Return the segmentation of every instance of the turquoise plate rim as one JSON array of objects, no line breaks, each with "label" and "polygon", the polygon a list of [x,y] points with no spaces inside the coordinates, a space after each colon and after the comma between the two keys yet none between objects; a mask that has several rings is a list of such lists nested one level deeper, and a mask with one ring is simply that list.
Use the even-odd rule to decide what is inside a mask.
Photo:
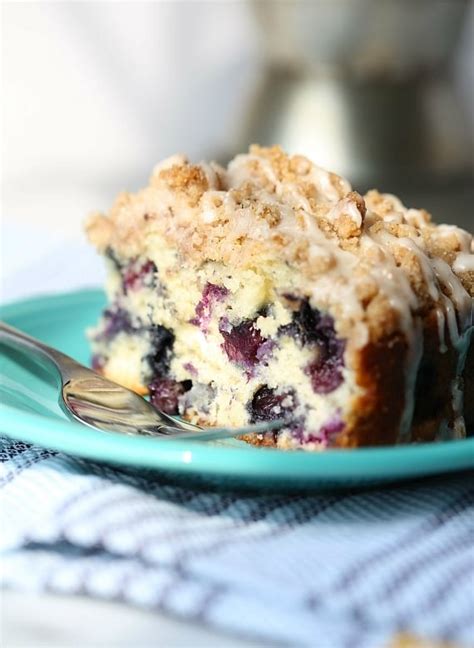
[{"label": "turquoise plate rim", "polygon": [[[288,480],[294,480],[303,485],[315,485],[325,480],[345,482],[355,479],[382,481],[405,479],[474,468],[474,438],[443,443],[367,448],[348,450],[330,450],[319,453],[289,452],[267,448],[263,449],[250,446],[237,447],[182,440],[133,437],[101,432],[67,420],[49,418],[44,415],[24,412],[3,403],[0,414],[1,430],[6,436],[95,461],[188,474],[219,477],[231,477],[248,481],[280,480],[281,487]],[[62,310],[103,302],[103,293],[95,288],[35,297],[0,306],[1,318],[14,324],[26,316],[58,316]]]}]

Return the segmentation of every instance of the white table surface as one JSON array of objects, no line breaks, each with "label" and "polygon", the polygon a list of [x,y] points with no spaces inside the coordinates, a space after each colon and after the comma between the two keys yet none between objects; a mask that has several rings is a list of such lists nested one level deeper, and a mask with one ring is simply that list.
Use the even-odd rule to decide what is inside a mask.
[{"label": "white table surface", "polygon": [[151,648],[157,646],[161,648],[200,648],[255,648],[264,644],[243,641],[214,632],[196,624],[184,622],[160,613],[135,609],[128,606],[78,597],[70,598],[61,596],[28,594],[4,590],[1,597],[0,637],[2,648],[67,648],[118,647]]}]

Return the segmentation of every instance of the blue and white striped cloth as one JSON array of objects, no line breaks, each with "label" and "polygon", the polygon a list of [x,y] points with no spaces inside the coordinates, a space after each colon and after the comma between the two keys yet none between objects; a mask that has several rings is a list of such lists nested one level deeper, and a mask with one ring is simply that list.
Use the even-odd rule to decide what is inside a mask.
[{"label": "blue and white striped cloth", "polygon": [[474,475],[464,473],[378,490],[329,494],[297,495],[253,494],[196,489],[172,484],[158,475],[144,477],[4,439],[2,446],[2,581],[5,586],[105,598],[170,613],[248,638],[322,648],[378,648],[388,645],[396,633],[408,632],[431,641],[450,641],[459,646],[474,645]]}]

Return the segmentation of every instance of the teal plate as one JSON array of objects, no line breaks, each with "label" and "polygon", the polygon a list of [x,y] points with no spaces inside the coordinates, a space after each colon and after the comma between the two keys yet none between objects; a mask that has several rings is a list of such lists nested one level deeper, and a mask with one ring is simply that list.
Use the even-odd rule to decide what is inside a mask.
[{"label": "teal plate", "polygon": [[[6,436],[94,461],[105,462],[142,471],[158,471],[169,477],[213,484],[284,490],[366,486],[474,468],[474,438],[435,444],[347,450],[333,450],[320,453],[289,452],[255,448],[235,440],[210,443],[117,435],[94,430],[70,421],[62,413],[57,403],[56,380],[34,368],[21,356],[2,347],[2,369],[0,429]],[[84,330],[95,322],[104,303],[104,295],[98,291],[82,291],[32,299],[5,306],[1,310],[2,319],[87,364],[89,359],[89,352]]]}]

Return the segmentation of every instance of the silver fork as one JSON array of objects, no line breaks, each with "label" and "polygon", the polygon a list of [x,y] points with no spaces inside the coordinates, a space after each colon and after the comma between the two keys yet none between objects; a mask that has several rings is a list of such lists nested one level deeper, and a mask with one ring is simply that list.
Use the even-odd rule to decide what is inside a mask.
[{"label": "silver fork", "polygon": [[138,435],[209,440],[228,438],[250,433],[262,433],[283,427],[286,421],[280,420],[238,428],[203,428],[172,417],[158,410],[137,394],[99,375],[63,353],[0,321],[0,343],[24,352],[43,367],[55,369],[61,387],[59,405],[68,417],[83,424],[109,432],[116,432],[131,435]]}]

